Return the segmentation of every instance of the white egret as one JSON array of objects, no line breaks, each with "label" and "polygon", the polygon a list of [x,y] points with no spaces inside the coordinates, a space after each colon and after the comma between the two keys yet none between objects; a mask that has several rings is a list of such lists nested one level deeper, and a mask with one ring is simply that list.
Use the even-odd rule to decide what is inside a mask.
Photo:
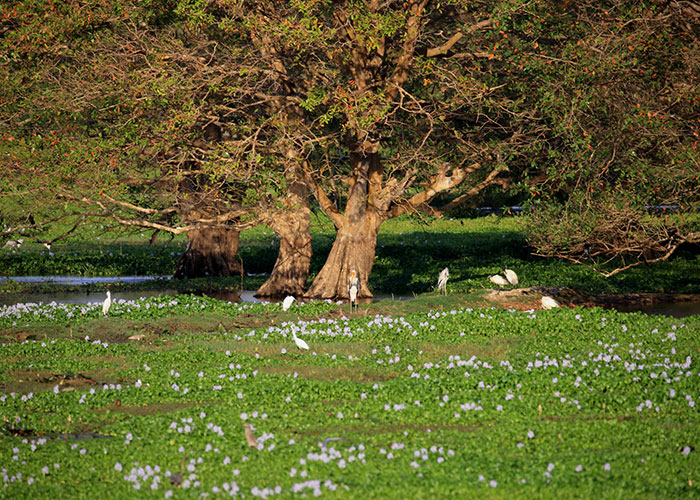
[{"label": "white egret", "polygon": [[447,267],[440,272],[438,279],[437,286],[438,291],[440,291],[444,294],[447,295],[446,286],[449,276],[449,271]]},{"label": "white egret", "polygon": [[293,296],[287,296],[284,300],[282,305],[283,307],[283,311],[287,311],[291,306],[295,299]]},{"label": "white egret", "polygon": [[3,248],[20,248],[24,241],[25,240],[21,238],[17,240],[9,240],[4,244]]},{"label": "white egret", "polygon": [[360,289],[360,284],[358,276],[356,271],[352,270],[349,275],[347,288],[350,301],[351,305],[351,310],[354,310],[357,305],[356,303],[357,295]]},{"label": "white egret", "polygon": [[111,306],[111,292],[107,290],[107,296],[103,303],[102,311],[104,316],[107,316],[110,308]]},{"label": "white egret", "polygon": [[517,274],[512,270],[504,268],[503,267],[503,271],[506,278],[509,283],[513,286],[517,286],[519,282]]},{"label": "white egret", "polygon": [[543,309],[547,309],[547,310],[559,307],[561,307],[559,303],[553,298],[549,296],[542,296],[541,301]]},{"label": "white egret", "polygon": [[297,346],[297,347],[301,349],[308,350],[309,348],[308,344],[303,340],[298,338],[295,333],[296,332],[292,332],[292,338]]},{"label": "white egret", "polygon": [[488,277],[490,281],[498,286],[500,291],[502,286],[506,286],[510,283],[503,276],[497,275],[492,275]]},{"label": "white egret", "polygon": [[51,251],[51,243],[45,242],[43,242],[43,244],[48,251]]}]

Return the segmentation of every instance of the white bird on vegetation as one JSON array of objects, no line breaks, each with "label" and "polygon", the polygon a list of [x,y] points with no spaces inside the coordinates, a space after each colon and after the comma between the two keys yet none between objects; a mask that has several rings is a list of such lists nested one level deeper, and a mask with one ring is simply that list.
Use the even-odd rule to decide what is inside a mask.
[{"label": "white bird on vegetation", "polygon": [[296,332],[292,332],[292,338],[297,346],[297,347],[301,349],[308,350],[309,348],[308,344],[303,340],[298,338],[295,333]]},{"label": "white bird on vegetation", "polygon": [[282,305],[283,311],[287,311],[291,306],[295,299],[293,296],[287,296],[284,300]]},{"label": "white bird on vegetation", "polygon": [[444,294],[446,295],[447,293],[446,286],[449,276],[449,271],[447,267],[440,272],[438,279],[437,286],[438,291],[440,291]]},{"label": "white bird on vegetation", "polygon": [[358,276],[356,271],[352,270],[349,275],[348,280],[347,286],[348,294],[351,305],[351,310],[353,310],[357,307],[356,298],[357,300],[357,295],[360,289],[360,284]]},{"label": "white bird on vegetation", "polygon": [[111,296],[111,292],[107,290],[107,296],[103,303],[102,311],[104,316],[107,316],[112,303]]},{"label": "white bird on vegetation", "polygon": [[547,310],[559,307],[561,307],[559,303],[553,298],[549,296],[542,296],[541,301],[543,309],[547,309]]},{"label": "white bird on vegetation", "polygon": [[519,282],[517,274],[512,270],[504,268],[503,269],[503,270],[505,277],[509,283],[513,286],[517,286]]},{"label": "white bird on vegetation", "polygon": [[17,240],[9,240],[4,244],[3,248],[20,248],[24,241],[25,240],[21,238]]},{"label": "white bird on vegetation", "polygon": [[500,291],[503,286],[507,286],[509,283],[505,277],[498,275],[492,275],[488,277],[490,281],[498,286]]}]

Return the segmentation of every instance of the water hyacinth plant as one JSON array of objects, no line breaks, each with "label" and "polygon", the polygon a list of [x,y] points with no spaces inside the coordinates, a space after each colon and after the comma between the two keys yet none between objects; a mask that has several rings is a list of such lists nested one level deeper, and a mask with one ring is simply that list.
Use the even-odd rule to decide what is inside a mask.
[{"label": "water hyacinth plant", "polygon": [[[526,311],[460,308],[387,314],[350,315],[346,305],[322,303],[298,304],[292,317],[277,304],[236,305],[196,296],[179,296],[115,305],[114,317],[100,318],[99,307],[22,306],[4,315],[0,406],[4,422],[0,451],[0,490],[5,498],[67,496],[90,499],[99,494],[112,498],[288,498],[318,496],[335,498],[488,497],[655,496],[680,498],[695,496],[700,468],[698,458],[700,375],[696,363],[700,317],[676,319],[593,309]],[[125,341],[129,331],[109,331],[123,321],[142,326],[194,315],[215,316],[220,326],[202,331],[151,332],[146,341]],[[21,340],[33,328],[91,328],[92,335],[41,335]],[[306,341],[311,349],[302,352],[293,345],[293,335]],[[244,424],[249,424],[255,446],[247,444]],[[18,310],[22,318],[8,318]]]}]

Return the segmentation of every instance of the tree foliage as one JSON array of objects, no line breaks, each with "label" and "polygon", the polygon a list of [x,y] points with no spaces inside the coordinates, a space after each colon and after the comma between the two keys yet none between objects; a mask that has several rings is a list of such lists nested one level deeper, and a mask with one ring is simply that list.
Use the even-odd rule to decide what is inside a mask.
[{"label": "tree foliage", "polygon": [[[340,295],[348,270],[357,268],[366,286],[379,225],[386,218],[417,210],[438,214],[462,204],[488,186],[507,187],[534,207],[531,242],[540,253],[594,264],[625,256],[639,262],[657,257],[696,234],[692,226],[666,223],[644,213],[649,205],[697,206],[700,189],[697,143],[700,124],[698,13],[697,3],[623,0],[591,1],[374,1],[210,2],[166,0],[81,3],[72,1],[46,3],[29,0],[17,2],[0,21],[2,56],[2,188],[5,224],[32,226],[27,214],[46,222],[63,213],[113,217],[121,223],[177,233],[205,227],[237,230],[263,222],[272,225],[293,253],[309,257],[309,192],[337,226],[339,243],[311,294],[319,296]],[[605,238],[643,226],[647,244],[636,230],[615,243]],[[629,251],[621,241],[633,241],[647,249]],[[555,239],[546,235],[554,220],[558,222]],[[601,225],[611,230],[581,231]]]}]

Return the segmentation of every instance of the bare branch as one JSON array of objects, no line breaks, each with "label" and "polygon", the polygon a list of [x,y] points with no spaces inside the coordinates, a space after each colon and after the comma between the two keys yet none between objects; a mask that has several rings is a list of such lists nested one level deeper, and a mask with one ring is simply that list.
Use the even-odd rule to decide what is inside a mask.
[{"label": "bare branch", "polygon": [[462,183],[468,174],[481,168],[480,164],[476,163],[466,168],[456,168],[451,171],[451,175],[447,175],[447,171],[440,172],[433,178],[431,184],[423,191],[414,195],[406,201],[398,203],[391,208],[388,213],[388,217],[395,217],[416,209],[424,205],[441,192],[452,189]]}]

